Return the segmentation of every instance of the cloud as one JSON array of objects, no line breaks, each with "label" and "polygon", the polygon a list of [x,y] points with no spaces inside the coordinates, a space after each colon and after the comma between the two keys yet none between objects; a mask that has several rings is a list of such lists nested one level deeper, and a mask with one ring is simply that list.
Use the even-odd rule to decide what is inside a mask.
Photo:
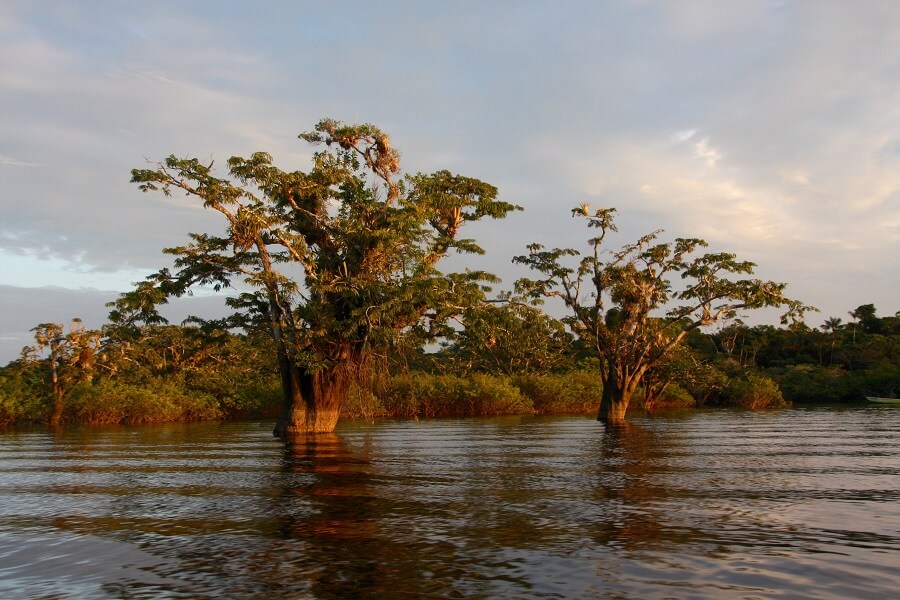
[{"label": "cloud", "polygon": [[37,167],[44,166],[40,163],[36,163],[18,160],[4,155],[0,155],[0,167]]},{"label": "cloud", "polygon": [[694,137],[697,132],[696,128],[677,131],[672,137],[673,141],[677,143],[685,142],[689,140]]},{"label": "cloud", "polygon": [[694,144],[694,150],[697,156],[705,160],[706,164],[711,168],[715,167],[717,162],[722,158],[720,152],[709,144],[709,138],[705,138]]}]

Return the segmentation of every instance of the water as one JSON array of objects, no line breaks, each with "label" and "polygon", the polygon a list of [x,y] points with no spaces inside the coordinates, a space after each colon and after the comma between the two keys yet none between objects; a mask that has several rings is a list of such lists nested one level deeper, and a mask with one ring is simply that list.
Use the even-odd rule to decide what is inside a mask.
[{"label": "water", "polygon": [[887,598],[900,590],[900,408],[847,409],[815,409],[759,413],[699,412],[676,417],[634,420],[628,429],[610,433],[588,418],[517,418],[340,424],[337,434],[296,441],[287,447],[271,437],[269,423],[191,424],[136,428],[82,429],[58,434],[26,432],[0,434],[0,597],[7,598],[766,598]]}]

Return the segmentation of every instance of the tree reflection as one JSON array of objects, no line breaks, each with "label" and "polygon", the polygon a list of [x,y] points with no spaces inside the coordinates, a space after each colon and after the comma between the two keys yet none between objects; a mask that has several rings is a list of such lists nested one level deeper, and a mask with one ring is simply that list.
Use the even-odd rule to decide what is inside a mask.
[{"label": "tree reflection", "polygon": [[644,549],[655,549],[671,540],[671,532],[665,531],[664,525],[666,516],[663,507],[665,500],[670,497],[672,492],[667,485],[662,471],[671,451],[671,444],[662,442],[659,438],[660,434],[631,423],[607,426],[598,448],[599,459],[594,497],[600,504],[599,522],[592,524],[596,541],[602,544],[631,550]]},{"label": "tree reflection", "polygon": [[372,465],[367,451],[351,452],[336,433],[295,435],[287,439],[284,454],[284,471],[288,474],[312,475],[305,478],[285,478],[285,496],[299,497],[308,503],[309,510],[299,514],[291,511],[279,528],[278,536],[297,543],[299,552],[289,552],[284,564],[300,568],[317,597],[325,597],[381,588],[383,584],[379,566],[378,518],[382,509],[371,485]]},{"label": "tree reflection", "polygon": [[284,540],[287,555],[282,564],[289,567],[288,577],[278,577],[286,590],[297,591],[297,576],[307,579],[307,590],[318,598],[346,598],[388,593],[404,597],[444,596],[459,577],[459,567],[454,567],[453,545],[415,535],[417,528],[426,517],[423,503],[392,491],[392,478],[398,475],[379,469],[370,444],[366,443],[360,448],[348,446],[338,434],[307,434],[289,439],[285,448],[284,465],[286,487],[284,496],[308,503],[308,511],[293,511],[282,522],[276,534]]}]

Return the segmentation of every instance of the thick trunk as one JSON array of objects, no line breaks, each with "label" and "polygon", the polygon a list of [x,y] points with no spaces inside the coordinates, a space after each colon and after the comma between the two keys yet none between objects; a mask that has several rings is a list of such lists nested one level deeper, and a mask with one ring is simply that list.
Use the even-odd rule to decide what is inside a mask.
[{"label": "thick trunk", "polygon": [[615,425],[624,423],[626,413],[637,383],[633,378],[621,378],[614,366],[610,366],[603,384],[603,388],[600,406],[598,413],[597,420],[607,425]]},{"label": "thick trunk", "polygon": [[625,415],[631,399],[631,393],[625,389],[606,385],[603,390],[600,407],[598,414],[597,420],[608,425],[622,424],[625,420]]},{"label": "thick trunk", "polygon": [[274,435],[281,437],[305,433],[325,433],[332,432],[337,424],[342,404],[348,392],[350,382],[345,369],[340,367],[331,367],[312,372],[305,372],[293,367],[288,377],[289,386],[285,391],[285,400],[284,409],[274,431]]}]

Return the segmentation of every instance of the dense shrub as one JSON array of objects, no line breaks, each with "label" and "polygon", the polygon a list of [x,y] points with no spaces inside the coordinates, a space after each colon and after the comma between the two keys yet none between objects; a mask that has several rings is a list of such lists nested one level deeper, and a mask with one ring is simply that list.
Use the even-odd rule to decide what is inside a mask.
[{"label": "dense shrub", "polygon": [[341,417],[348,419],[360,419],[371,420],[378,417],[392,416],[388,412],[381,400],[380,396],[373,391],[371,385],[353,384],[350,389],[346,400],[341,408]]},{"label": "dense shrub", "polygon": [[13,423],[34,422],[41,422],[49,419],[50,409],[49,399],[43,396],[39,380],[18,374],[0,373],[0,425],[8,425]]},{"label": "dense shrub", "polygon": [[479,416],[490,416],[514,414],[525,414],[534,412],[531,400],[523,396],[507,377],[477,374],[465,378],[452,375],[437,375],[415,372],[391,378],[386,382],[380,398],[385,416],[402,417]]},{"label": "dense shrub", "polygon": [[800,403],[809,402],[838,402],[852,399],[856,394],[854,388],[852,374],[838,367],[823,367],[815,365],[796,365],[774,371],[773,375],[787,400]]},{"label": "dense shrub", "polygon": [[555,374],[531,374],[513,376],[512,382],[526,398],[530,399],[537,414],[591,413],[597,410],[602,394],[602,384],[598,373],[584,370]]},{"label": "dense shrub", "polygon": [[232,418],[265,417],[275,416],[281,411],[284,398],[280,382],[276,376],[267,380],[261,380],[246,382],[236,388],[233,394],[219,400],[220,406],[227,417]]},{"label": "dense shrub", "polygon": [[677,383],[670,383],[662,393],[656,398],[649,402],[644,399],[642,394],[638,397],[633,399],[645,410],[649,412],[661,410],[687,408],[695,407],[697,403],[694,397],[683,387]]},{"label": "dense shrub", "polygon": [[65,421],[89,424],[132,424],[206,420],[221,418],[223,413],[216,399],[209,394],[186,390],[176,382],[163,380],[152,380],[149,385],[135,385],[106,381],[95,384],[83,384],[76,387],[68,398],[64,415]]},{"label": "dense shrub", "polygon": [[226,367],[217,372],[207,370],[185,373],[182,386],[188,392],[208,395],[215,398],[224,416],[231,417],[257,417],[276,414],[280,410],[283,398],[279,376],[275,373],[264,372],[246,373],[241,370]]},{"label": "dense shrub", "polygon": [[772,408],[780,408],[789,406],[788,402],[784,399],[778,385],[768,377],[753,374],[749,374],[745,377],[732,379],[723,391],[724,403],[729,406],[735,406],[753,410]]}]

